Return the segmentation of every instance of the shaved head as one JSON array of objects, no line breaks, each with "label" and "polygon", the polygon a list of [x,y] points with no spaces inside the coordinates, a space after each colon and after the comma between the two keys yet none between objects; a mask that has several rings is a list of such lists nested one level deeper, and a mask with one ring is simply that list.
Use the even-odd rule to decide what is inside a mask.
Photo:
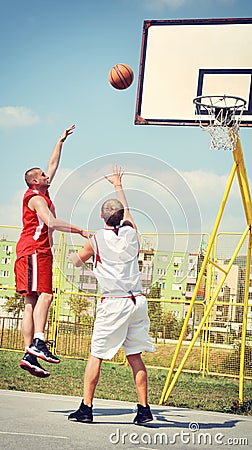
[{"label": "shaved head", "polygon": [[106,201],[102,204],[101,211],[101,216],[104,220],[107,225],[111,226],[115,226],[120,225],[121,220],[123,219],[124,213],[124,209],[123,205],[119,200],[115,199],[110,199]]},{"label": "shaved head", "polygon": [[36,178],[41,170],[40,168],[36,167],[37,168],[32,168],[26,171],[25,176],[25,181],[29,188],[30,187],[31,187],[33,179]]}]

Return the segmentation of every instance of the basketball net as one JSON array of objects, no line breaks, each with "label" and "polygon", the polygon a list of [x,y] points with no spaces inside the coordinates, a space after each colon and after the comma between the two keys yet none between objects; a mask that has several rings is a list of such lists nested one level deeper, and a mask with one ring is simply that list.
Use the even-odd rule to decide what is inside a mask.
[{"label": "basketball net", "polygon": [[246,102],[244,99],[237,97],[222,95],[224,96],[204,96],[196,97],[193,101],[196,106],[195,113],[198,119],[200,127],[205,131],[207,131],[210,135],[211,140],[210,147],[211,150],[219,149],[228,150],[235,150],[239,133],[240,124],[243,112]]}]

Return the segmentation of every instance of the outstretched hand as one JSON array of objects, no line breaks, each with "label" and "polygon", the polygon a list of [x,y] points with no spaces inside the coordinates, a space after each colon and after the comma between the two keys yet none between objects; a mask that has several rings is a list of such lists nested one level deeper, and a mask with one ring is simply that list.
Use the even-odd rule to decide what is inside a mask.
[{"label": "outstretched hand", "polygon": [[121,167],[119,167],[116,165],[117,166],[113,166],[112,170],[113,170],[112,174],[108,175],[105,175],[105,177],[114,187],[119,186],[120,188],[121,184],[122,177],[124,173],[124,172]]},{"label": "outstretched hand", "polygon": [[64,131],[59,140],[62,142],[64,142],[69,135],[72,134],[74,129],[75,129],[75,125],[73,125],[69,127]]},{"label": "outstretched hand", "polygon": [[81,229],[79,234],[83,237],[87,239],[90,239],[93,235],[93,233],[89,233],[89,232],[82,229]]}]

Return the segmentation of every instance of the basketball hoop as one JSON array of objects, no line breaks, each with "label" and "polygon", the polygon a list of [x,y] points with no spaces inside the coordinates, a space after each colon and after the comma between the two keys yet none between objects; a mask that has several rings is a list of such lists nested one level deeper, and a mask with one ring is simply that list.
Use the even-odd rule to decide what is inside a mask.
[{"label": "basketball hoop", "polygon": [[200,96],[195,98],[193,102],[196,106],[195,114],[197,115],[200,127],[204,130],[209,132],[211,139],[210,149],[214,149],[235,150],[239,132],[239,128],[246,101],[240,97],[221,95],[223,96],[212,95],[214,96]]}]

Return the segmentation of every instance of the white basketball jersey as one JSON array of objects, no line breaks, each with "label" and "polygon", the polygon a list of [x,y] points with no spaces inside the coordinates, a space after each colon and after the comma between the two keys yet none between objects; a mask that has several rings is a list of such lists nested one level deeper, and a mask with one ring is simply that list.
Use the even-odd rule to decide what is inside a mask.
[{"label": "white basketball jersey", "polygon": [[97,231],[92,238],[95,258],[93,271],[98,280],[102,295],[117,296],[124,296],[131,292],[137,293],[142,291],[138,262],[138,254],[139,250],[138,239],[138,235],[135,229],[130,226],[122,226],[115,228],[106,226],[106,228]]}]

